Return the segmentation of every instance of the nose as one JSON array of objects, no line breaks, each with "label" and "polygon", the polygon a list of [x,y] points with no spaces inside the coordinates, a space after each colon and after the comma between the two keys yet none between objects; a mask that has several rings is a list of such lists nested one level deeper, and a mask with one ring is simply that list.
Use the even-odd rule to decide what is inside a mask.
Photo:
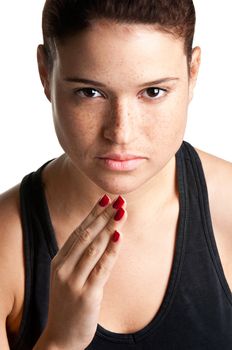
[{"label": "nose", "polygon": [[136,120],[136,108],[131,106],[126,98],[122,101],[116,101],[110,105],[110,110],[107,115],[106,120],[104,127],[104,137],[114,143],[123,145],[132,143],[136,136],[136,123],[139,123]]}]

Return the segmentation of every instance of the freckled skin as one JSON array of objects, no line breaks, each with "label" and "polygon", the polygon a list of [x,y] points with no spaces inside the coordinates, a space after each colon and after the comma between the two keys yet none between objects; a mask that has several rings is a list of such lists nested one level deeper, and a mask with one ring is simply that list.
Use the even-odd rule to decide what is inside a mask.
[{"label": "freckled skin", "polygon": [[[188,76],[187,62],[183,47],[183,41],[146,25],[125,25],[102,21],[94,23],[91,28],[68,39],[62,44],[57,43],[57,54],[51,76],[46,72],[46,68],[40,68],[41,78],[45,87],[45,92],[52,104],[55,127],[59,141],[76,173],[76,178],[84,176],[86,180],[85,184],[88,188],[88,181],[105,192],[117,194],[122,193],[130,193],[144,186],[149,182],[150,186],[157,190],[158,186],[157,180],[171,161],[179,148],[183,139],[186,126],[188,105],[191,100],[200,62],[200,48],[194,48],[193,53],[191,75]],[[132,172],[116,173],[102,168],[95,157],[108,152],[119,153],[123,151],[135,154],[141,155],[147,158],[143,165]],[[155,99],[149,98],[146,88],[155,86],[138,87],[139,85],[165,77],[177,77],[178,81],[172,81],[159,84],[157,88],[169,90],[166,94]],[[63,81],[67,77],[77,77],[103,82],[106,87],[102,87]],[[74,94],[74,89],[87,88],[94,88],[96,97],[89,98]],[[40,59],[41,67],[43,64],[42,53]]]}]

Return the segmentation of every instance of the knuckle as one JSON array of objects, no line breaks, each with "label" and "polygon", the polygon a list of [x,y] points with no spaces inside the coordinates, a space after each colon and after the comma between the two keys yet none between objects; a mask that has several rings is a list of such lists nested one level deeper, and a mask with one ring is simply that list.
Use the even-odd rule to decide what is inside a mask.
[{"label": "knuckle", "polygon": [[95,256],[99,253],[99,249],[97,248],[95,244],[91,244],[87,247],[86,251],[86,255],[90,257]]},{"label": "knuckle", "polygon": [[80,227],[76,228],[73,232],[73,236],[74,234],[75,238],[78,238],[81,230],[80,231]]},{"label": "knuckle", "polygon": [[107,273],[108,270],[105,265],[102,261],[99,261],[97,265],[95,267],[93,271],[96,276],[103,275],[106,273]]},{"label": "knuckle", "polygon": [[107,210],[106,210],[102,212],[102,215],[105,220],[108,221],[111,219],[111,216]]},{"label": "knuckle", "polygon": [[94,288],[94,284],[92,284],[88,282],[82,290],[80,294],[80,300],[82,304],[86,307],[88,307],[90,304],[91,308],[94,302],[99,300],[102,299],[102,293],[101,289],[98,289]]},{"label": "knuckle", "polygon": [[55,279],[56,280],[61,284],[62,284],[66,283],[67,275],[65,271],[64,270],[64,266],[60,266],[56,267],[53,271],[53,275]]},{"label": "knuckle", "polygon": [[108,245],[105,251],[105,254],[108,258],[108,256],[112,257],[110,256],[116,256],[117,253],[115,249],[113,249],[111,245]]},{"label": "knuckle", "polygon": [[83,229],[80,231],[79,232],[78,237],[79,241],[84,243],[92,241],[91,240],[91,235],[88,229],[86,228],[84,229]]},{"label": "knuckle", "polygon": [[63,265],[58,268],[55,271],[53,278],[56,282],[58,287],[63,289],[74,297],[77,297],[81,290],[80,284],[76,274],[71,273],[71,274],[67,272],[67,269]]},{"label": "knuckle", "polygon": [[114,229],[111,224],[107,224],[109,225],[105,226],[105,230],[108,234],[110,237],[112,234]]}]

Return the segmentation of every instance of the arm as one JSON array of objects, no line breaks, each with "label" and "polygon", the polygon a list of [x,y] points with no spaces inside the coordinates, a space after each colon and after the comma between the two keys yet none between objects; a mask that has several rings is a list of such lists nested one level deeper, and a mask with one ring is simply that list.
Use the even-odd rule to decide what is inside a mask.
[{"label": "arm", "polygon": [[[15,322],[22,307],[24,300],[23,301],[25,276],[23,260],[23,237],[19,209],[19,198],[18,194],[19,186],[15,186],[15,187],[0,195],[0,350],[10,350],[9,339],[11,332],[15,333],[17,328]],[[34,346],[32,350],[62,350],[57,348],[45,330],[44,331]],[[79,348],[77,343],[74,350],[85,350],[80,345]]]},{"label": "arm", "polygon": [[[103,203],[100,198],[87,216],[82,222],[70,235],[51,263],[51,271],[48,316],[47,324],[38,341],[34,346],[34,350],[84,350],[91,342],[96,331],[100,308],[99,307],[103,297],[103,290],[119,254],[123,234],[117,245],[112,233],[119,235],[116,231],[124,224],[127,218],[126,211],[120,203],[120,208],[109,199]],[[8,312],[2,312],[2,320],[6,321],[6,315],[10,315],[8,322],[9,332],[11,327],[9,321],[15,319],[19,314],[23,300],[24,277],[23,257],[22,247],[23,243],[22,231],[18,206],[18,193],[17,188],[6,195],[6,200],[0,199],[0,280],[3,284],[1,292]],[[62,303],[66,303],[61,312],[59,307]]]},{"label": "arm", "polygon": [[19,229],[20,228],[19,219],[17,221],[17,196],[14,195],[17,193],[16,187],[0,195],[0,350],[10,350],[7,333],[7,327],[14,311],[15,299],[18,281],[18,271],[15,267],[18,266],[18,258],[21,245],[19,240],[21,233]]},{"label": "arm", "polygon": [[[3,350],[10,350],[8,341],[7,337],[5,324],[6,318],[4,315],[3,311],[2,313],[2,308],[1,309],[1,313],[0,318],[1,316],[0,323],[0,349]],[[2,302],[1,305],[2,306]]]}]

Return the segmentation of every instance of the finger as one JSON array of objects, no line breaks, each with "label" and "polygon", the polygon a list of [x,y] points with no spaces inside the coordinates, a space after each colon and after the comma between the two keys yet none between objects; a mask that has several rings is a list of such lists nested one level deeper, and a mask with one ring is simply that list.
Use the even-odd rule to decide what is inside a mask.
[{"label": "finger", "polygon": [[94,296],[98,291],[103,289],[111,274],[113,268],[116,262],[120,252],[123,239],[123,235],[121,231],[117,230],[118,235],[119,233],[119,238],[117,242],[113,241],[112,236],[108,243],[104,252],[100,258],[97,262],[87,278],[85,283],[82,288],[83,292],[88,291]]},{"label": "finger", "polygon": [[[87,247],[99,233],[107,224],[112,217],[114,216],[117,211],[113,206],[115,202],[114,200],[113,203],[109,204],[102,212],[102,208],[99,215],[99,208],[94,211],[93,210],[95,219],[94,221],[90,215],[90,219],[91,223],[87,228],[86,226],[86,220],[83,221],[83,226],[82,224],[76,229],[72,235],[74,237],[68,247],[64,253],[60,254],[58,259],[60,259],[55,262],[59,265],[58,267],[62,267],[64,271],[64,275],[67,275],[71,273],[80,258]],[[125,200],[122,201],[124,202],[123,207],[127,206],[126,205]]]},{"label": "finger", "polygon": [[[105,195],[104,196],[100,198],[91,211],[88,215],[82,222],[79,226],[80,226],[84,229],[83,230],[91,224],[100,214],[103,210],[111,204],[111,200],[109,196]],[[77,238],[78,233],[77,228],[70,234],[70,235],[62,247],[59,251],[59,260],[62,260],[72,248]]]},{"label": "finger", "polygon": [[[119,220],[115,220],[115,214],[103,229],[87,247],[83,253],[81,257],[77,262],[72,272],[72,277],[71,277],[73,281],[76,285],[79,290],[83,287],[91,272],[95,267],[101,257],[105,252],[114,232],[119,231],[125,222],[127,218],[127,211],[121,208],[117,211],[125,214]],[[117,247],[115,247],[112,252],[114,252]]]}]

